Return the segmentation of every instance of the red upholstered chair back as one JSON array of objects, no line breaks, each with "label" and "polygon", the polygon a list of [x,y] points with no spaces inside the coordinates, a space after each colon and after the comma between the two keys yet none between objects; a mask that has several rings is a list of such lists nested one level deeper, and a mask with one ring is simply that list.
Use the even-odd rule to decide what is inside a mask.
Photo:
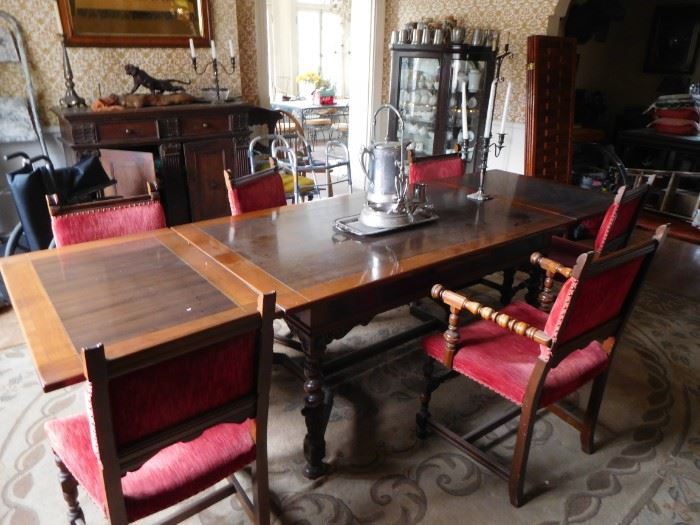
[{"label": "red upholstered chair back", "polygon": [[594,247],[595,253],[604,254],[626,246],[630,236],[633,231],[642,208],[643,203],[649,186],[645,184],[632,190],[624,186],[618,190],[614,202],[607,210],[596,236]]},{"label": "red upholstered chair back", "polygon": [[[255,333],[249,332],[220,343],[109,379],[109,393],[112,421],[116,446],[121,447],[185,421],[199,414],[234,401],[251,392],[255,383]],[[91,401],[91,409],[96,408]]]},{"label": "red upholstered chair back", "polygon": [[445,178],[458,177],[464,175],[464,164],[459,153],[452,154],[440,155],[425,157],[413,157],[413,154],[409,155],[409,183],[424,183]]},{"label": "red upholstered chair back", "polygon": [[603,339],[616,335],[621,328],[632,306],[637,292],[657,247],[666,235],[667,227],[662,225],[651,240],[598,258],[591,252],[579,256],[571,277],[563,284],[547,320],[544,331],[555,340],[551,350],[552,355],[558,361],[574,349],[584,347],[591,339]]},{"label": "red upholstered chair back", "polygon": [[60,205],[54,196],[49,197],[49,209],[54,237],[57,247],[144,232],[166,227],[165,215],[157,192],[153,191],[146,195],[142,195],[134,197],[111,199],[75,205]]},{"label": "red upholstered chair back", "polygon": [[259,299],[258,312],[242,311],[240,317],[221,326],[116,359],[106,359],[103,345],[83,350],[84,366],[88,382],[87,403],[98,454],[103,461],[117,461],[122,469],[137,467],[158,451],[175,442],[193,439],[212,426],[226,422],[240,422],[257,417],[258,428],[265,429],[272,354],[272,320],[274,315],[275,293],[269,293]]},{"label": "red upholstered chair back", "polygon": [[232,216],[239,215],[243,213],[287,205],[283,182],[276,166],[271,168],[241,177],[233,177],[229,169],[224,172],[228,193],[229,202]]}]

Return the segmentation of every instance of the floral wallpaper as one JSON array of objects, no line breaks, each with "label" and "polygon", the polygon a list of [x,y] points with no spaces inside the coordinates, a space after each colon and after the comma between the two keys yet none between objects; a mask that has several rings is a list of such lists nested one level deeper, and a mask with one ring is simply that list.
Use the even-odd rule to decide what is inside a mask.
[{"label": "floral wallpaper", "polygon": [[252,103],[256,103],[258,98],[257,93],[257,55],[255,42],[256,38],[255,0],[238,0],[237,21],[239,40],[240,70],[242,89],[242,94],[247,101]]},{"label": "floral wallpaper", "polygon": [[[546,34],[549,18],[553,15],[560,0],[445,0],[438,2],[426,2],[422,0],[386,0],[385,40],[383,92],[387,101],[389,96],[390,54],[388,49],[391,31],[402,28],[408,22],[419,21],[423,18],[433,18],[436,22],[452,15],[464,26],[497,29],[502,30],[502,38],[506,31],[510,31],[510,47],[514,55],[503,64],[502,76],[513,82],[511,106],[508,120],[514,122],[525,122],[526,114],[526,40],[529,35]],[[500,88],[496,108],[496,114],[500,115],[505,90]]]},{"label": "floral wallpaper", "polygon": [[[164,48],[117,48],[71,47],[68,51],[75,79],[76,91],[89,102],[99,96],[99,89],[105,95],[113,92],[120,93],[131,90],[131,78],[124,73],[123,66],[127,63],[136,64],[155,77],[179,78],[193,80],[188,91],[197,96],[200,88],[213,84],[209,72],[200,77],[193,74],[188,50],[184,45],[182,49]],[[54,125],[57,121],[50,108],[58,105],[58,101],[65,93],[59,32],[60,28],[55,0],[2,0],[0,7],[15,17],[22,27],[40,107],[41,118],[45,124]],[[228,39],[234,40],[234,54],[239,55],[238,42],[237,5],[244,3],[236,0],[209,0],[212,29],[220,53],[226,53]],[[19,96],[24,94],[24,79],[17,64],[0,63],[0,96]],[[237,70],[232,77],[225,74],[221,76],[224,85],[229,87],[234,95],[241,94],[241,69],[247,67],[243,57],[239,57]],[[198,48],[198,55],[202,61],[208,55],[208,49]]]},{"label": "floral wallpaper", "polygon": [[[548,20],[561,0],[446,0],[439,2],[425,2],[421,0],[386,0],[385,42],[383,90],[388,100],[390,66],[388,46],[391,31],[402,27],[407,22],[429,17],[439,20],[451,15],[467,25],[511,31],[510,43],[514,56],[504,64],[502,75],[513,82],[513,97],[509,121],[524,122],[526,110],[525,66],[526,39],[530,34],[546,34]],[[190,90],[194,94],[211,83],[209,75],[197,77],[193,74],[187,48],[178,49],[160,48],[68,48],[75,79],[77,92],[89,101],[101,94],[128,91],[132,81],[123,71],[124,63],[134,63],[155,76],[189,79],[194,82]],[[2,0],[2,9],[16,17],[23,28],[43,122],[56,125],[56,119],[50,110],[64,94],[59,28],[55,0]],[[255,0],[209,0],[213,32],[220,50],[225,51],[227,39],[233,39],[237,59],[237,70],[232,78],[224,74],[223,79],[235,95],[241,94],[250,102],[257,101],[257,73],[255,35]],[[17,65],[0,63],[0,96],[16,96],[24,93],[23,79]],[[504,90],[500,90],[496,113],[500,113]],[[199,57],[208,56],[208,51],[200,47]]]}]

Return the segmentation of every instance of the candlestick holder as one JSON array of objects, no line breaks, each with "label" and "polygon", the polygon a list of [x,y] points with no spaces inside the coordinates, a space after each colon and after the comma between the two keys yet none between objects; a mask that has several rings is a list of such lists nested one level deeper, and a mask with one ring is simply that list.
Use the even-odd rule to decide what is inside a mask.
[{"label": "candlestick holder", "polygon": [[60,106],[68,108],[79,107],[86,107],[86,103],[85,99],[79,96],[75,90],[75,84],[72,69],[68,55],[65,40],[65,36],[61,34],[60,36],[62,49],[64,80],[66,89],[66,93],[59,101]]},{"label": "candlestick holder", "polygon": [[[497,159],[504,147],[505,133],[498,133],[497,142],[491,142],[491,132],[493,125],[493,119],[487,117],[489,124],[489,129],[484,129],[484,136],[479,140],[481,153],[479,171],[479,186],[477,191],[466,196],[471,200],[484,201],[493,198],[484,192],[484,181],[487,169],[489,152],[493,147],[494,155]],[[500,77],[501,67],[504,59],[512,54],[509,50],[509,43],[504,44],[504,52],[496,56],[496,72],[495,76],[496,82],[496,89],[502,78]]]},{"label": "candlestick holder", "polygon": [[494,198],[484,192],[484,181],[487,169],[489,151],[493,148],[495,157],[498,157],[504,146],[505,133],[497,133],[498,137],[497,142],[491,142],[491,136],[485,136],[480,139],[481,145],[481,164],[479,168],[479,186],[477,191],[466,196],[471,200],[482,201]]},{"label": "candlestick holder", "polygon": [[216,93],[216,102],[222,102],[221,97],[221,92],[228,92],[228,88],[220,88],[219,69],[223,70],[223,72],[230,76],[234,74],[236,66],[236,60],[234,56],[230,56],[230,63],[231,69],[230,71],[222,64],[218,62],[217,58],[213,58],[209,61],[205,63],[203,67],[198,68],[197,58],[194,55],[191,59],[193,69],[196,75],[200,76],[204,75],[211,65],[213,75],[214,85],[213,91]]}]

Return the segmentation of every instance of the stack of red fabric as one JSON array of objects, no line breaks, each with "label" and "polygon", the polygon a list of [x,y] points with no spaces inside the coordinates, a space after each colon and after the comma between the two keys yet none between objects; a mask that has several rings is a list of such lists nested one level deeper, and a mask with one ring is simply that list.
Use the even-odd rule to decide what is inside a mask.
[{"label": "stack of red fabric", "polygon": [[649,124],[659,133],[679,135],[694,135],[700,132],[700,118],[698,110],[693,99],[690,95],[681,94],[679,95],[669,95],[659,97],[649,109],[654,111],[654,121]]}]

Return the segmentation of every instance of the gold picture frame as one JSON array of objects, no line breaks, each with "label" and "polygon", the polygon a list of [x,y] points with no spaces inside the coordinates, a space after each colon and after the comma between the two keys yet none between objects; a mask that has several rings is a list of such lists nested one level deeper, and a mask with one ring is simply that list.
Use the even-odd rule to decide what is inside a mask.
[{"label": "gold picture frame", "polygon": [[208,0],[57,0],[59,13],[67,46],[138,47],[185,47],[191,37],[197,46],[208,46],[211,36]]}]

